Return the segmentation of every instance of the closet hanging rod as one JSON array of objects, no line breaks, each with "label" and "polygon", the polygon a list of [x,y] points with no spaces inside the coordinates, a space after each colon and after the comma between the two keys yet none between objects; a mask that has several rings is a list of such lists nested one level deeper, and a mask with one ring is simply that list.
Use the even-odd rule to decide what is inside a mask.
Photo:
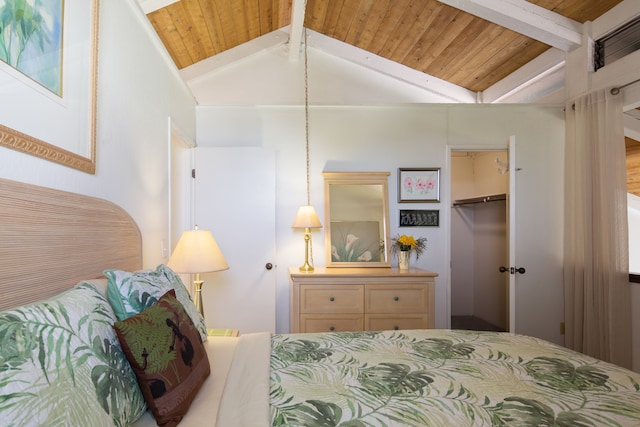
[{"label": "closet hanging rod", "polygon": [[506,200],[506,194],[494,194],[496,195],[483,196],[463,199],[455,200],[453,203],[453,207],[455,207],[472,204],[478,204],[490,202]]}]

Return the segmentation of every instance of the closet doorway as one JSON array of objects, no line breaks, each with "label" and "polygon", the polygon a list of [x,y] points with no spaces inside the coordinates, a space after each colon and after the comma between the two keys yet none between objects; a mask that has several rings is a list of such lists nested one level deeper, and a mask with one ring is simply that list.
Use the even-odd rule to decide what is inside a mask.
[{"label": "closet doorway", "polygon": [[501,266],[509,266],[508,206],[507,195],[509,191],[508,150],[480,151],[461,151],[451,150],[451,157],[451,329],[460,329],[504,331],[509,330],[509,274],[500,271]]}]

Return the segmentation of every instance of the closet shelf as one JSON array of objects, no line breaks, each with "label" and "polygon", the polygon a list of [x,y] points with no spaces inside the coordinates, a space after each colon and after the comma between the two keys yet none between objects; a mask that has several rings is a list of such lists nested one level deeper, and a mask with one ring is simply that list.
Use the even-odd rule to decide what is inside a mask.
[{"label": "closet shelf", "polygon": [[465,205],[485,203],[490,202],[506,200],[506,193],[498,194],[476,197],[455,200],[453,203],[453,207],[461,206]]}]

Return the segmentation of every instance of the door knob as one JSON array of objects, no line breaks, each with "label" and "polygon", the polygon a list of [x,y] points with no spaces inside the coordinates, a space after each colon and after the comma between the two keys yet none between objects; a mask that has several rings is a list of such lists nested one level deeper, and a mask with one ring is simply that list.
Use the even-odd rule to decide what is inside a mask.
[{"label": "door knob", "polygon": [[509,268],[502,266],[499,267],[499,272],[503,273],[506,272],[510,272],[510,274],[514,274],[518,273],[521,274],[525,274],[526,271],[524,267],[518,267],[520,268],[513,267]]},{"label": "door knob", "polygon": [[273,268],[273,264],[271,263],[266,263],[265,267],[267,270],[271,270]]}]

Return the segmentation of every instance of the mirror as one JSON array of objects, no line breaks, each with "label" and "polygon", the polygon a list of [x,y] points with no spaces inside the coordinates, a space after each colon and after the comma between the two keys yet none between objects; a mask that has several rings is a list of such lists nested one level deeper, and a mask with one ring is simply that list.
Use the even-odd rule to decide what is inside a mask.
[{"label": "mirror", "polygon": [[325,192],[325,254],[327,267],[391,267],[390,252],[388,194],[388,172],[324,172]]}]

